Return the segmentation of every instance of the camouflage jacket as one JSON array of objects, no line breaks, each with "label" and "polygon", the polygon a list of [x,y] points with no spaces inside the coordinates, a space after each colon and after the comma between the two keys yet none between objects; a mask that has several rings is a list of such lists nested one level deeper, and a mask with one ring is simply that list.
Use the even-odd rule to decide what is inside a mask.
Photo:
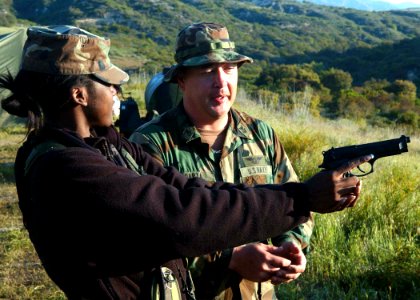
[{"label": "camouflage jacket", "polygon": [[[188,118],[181,102],[179,106],[167,112],[136,130],[130,138],[134,142],[142,144],[144,149],[150,153],[165,166],[174,166],[182,173],[188,177],[200,177],[210,182],[221,181],[236,183],[257,184],[284,183],[299,180],[284,149],[272,128],[260,120],[251,117],[245,113],[231,109],[229,123],[223,148],[221,153],[214,153],[209,146],[201,141],[200,134]],[[200,297],[200,286],[204,286],[201,282],[205,279],[207,287],[206,296],[209,296],[208,285],[216,289],[214,293],[218,293],[229,286],[235,281],[234,276],[226,270],[230,260],[231,250],[224,251],[193,260],[193,277],[197,287],[197,296]],[[312,217],[309,221],[282,235],[271,239],[272,244],[278,245],[286,241],[292,241],[299,244],[307,251],[313,227]],[[205,299],[224,299],[214,295]],[[213,262],[212,266],[205,266],[207,262]],[[212,270],[204,272],[205,268]],[[219,282],[212,282],[217,278]]]}]

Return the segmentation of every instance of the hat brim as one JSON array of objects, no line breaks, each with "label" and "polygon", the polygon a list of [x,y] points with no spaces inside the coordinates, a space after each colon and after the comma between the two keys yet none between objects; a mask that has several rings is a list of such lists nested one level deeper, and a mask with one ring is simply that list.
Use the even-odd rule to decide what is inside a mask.
[{"label": "hat brim", "polygon": [[104,71],[93,73],[94,76],[107,83],[117,85],[121,85],[129,81],[129,75],[124,71],[114,65],[111,66],[111,67]]},{"label": "hat brim", "polygon": [[166,72],[164,77],[164,81],[169,82],[175,82],[177,73],[180,67],[194,67],[201,66],[209,64],[218,63],[242,63],[247,62],[251,63],[253,62],[252,58],[242,55],[233,51],[213,51],[204,55],[197,56],[187,59],[181,63],[175,64]]}]

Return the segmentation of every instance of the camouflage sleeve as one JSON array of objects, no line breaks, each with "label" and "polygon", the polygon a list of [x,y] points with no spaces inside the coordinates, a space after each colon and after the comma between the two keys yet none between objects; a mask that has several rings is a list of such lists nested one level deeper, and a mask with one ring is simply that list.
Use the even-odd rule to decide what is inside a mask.
[{"label": "camouflage sleeve", "polygon": [[[273,168],[273,175],[275,178],[275,182],[280,184],[288,182],[298,182],[299,180],[297,175],[293,168],[291,163],[282,145],[274,131],[273,132],[273,137],[272,137],[274,153]],[[277,237],[271,238],[271,242],[275,245],[279,245],[285,242],[293,242],[301,246],[301,247],[306,255],[309,251],[309,245],[313,230],[314,226],[314,220],[312,212],[309,219],[306,223],[301,224],[293,229]]]},{"label": "camouflage sleeve", "polygon": [[129,139],[130,141],[141,145],[144,150],[148,153],[155,159],[163,165],[164,164],[162,155],[162,151],[159,148],[148,136],[143,134],[139,131],[134,131],[136,132],[133,132]]},{"label": "camouflage sleeve", "polygon": [[296,244],[300,245],[304,253],[304,254],[308,254],[310,249],[309,247],[311,235],[312,235],[314,224],[313,214],[312,213],[309,219],[306,223],[301,224],[298,226],[282,235],[272,238],[271,239],[272,244],[278,246],[286,242],[292,242]]}]

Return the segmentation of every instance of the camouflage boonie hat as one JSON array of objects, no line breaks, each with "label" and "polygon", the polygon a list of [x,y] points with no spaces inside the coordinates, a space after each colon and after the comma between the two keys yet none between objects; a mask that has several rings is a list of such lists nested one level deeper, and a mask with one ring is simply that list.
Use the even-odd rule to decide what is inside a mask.
[{"label": "camouflage boonie hat", "polygon": [[103,81],[107,83],[118,85],[127,82],[129,78],[128,74],[111,63],[108,55],[110,47],[110,40],[93,34],[80,28],[66,25],[59,25],[57,26],[33,26],[28,28],[27,33],[28,38],[25,43],[23,53],[21,69],[31,71],[56,75],[74,75],[91,74]]},{"label": "camouflage boonie hat", "polygon": [[229,39],[229,35],[226,27],[222,25],[213,23],[195,23],[181,30],[177,37],[176,43],[175,60],[178,63],[173,65],[165,75],[165,81],[175,81],[177,71],[180,66],[192,67],[215,63],[233,63],[252,62],[251,58],[240,54],[234,51],[235,47],[234,42]]}]

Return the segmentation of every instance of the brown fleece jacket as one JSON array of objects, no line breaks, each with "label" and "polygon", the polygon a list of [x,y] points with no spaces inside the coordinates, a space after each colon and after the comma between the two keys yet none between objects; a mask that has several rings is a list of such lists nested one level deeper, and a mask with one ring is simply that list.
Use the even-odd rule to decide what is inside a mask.
[{"label": "brown fleece jacket", "polygon": [[[48,274],[70,299],[149,299],[151,274],[155,268],[167,262],[178,278],[181,287],[185,274],[185,267],[179,258],[199,255],[278,235],[307,220],[309,213],[306,208],[306,187],[302,184],[296,183],[279,186],[263,186],[252,188],[247,186],[218,183],[211,186],[201,179],[188,179],[172,168],[163,168],[138,146],[119,136],[113,128],[96,129],[97,137],[84,140],[74,133],[64,129],[46,127],[37,135],[31,135],[18,152],[15,165],[16,183],[24,222],[39,256]],[[107,159],[103,152],[111,143],[120,151],[124,147],[144,171],[144,175],[140,175]],[[25,175],[25,163],[34,146],[46,141],[53,141],[66,147],[46,152],[39,156]]]}]

